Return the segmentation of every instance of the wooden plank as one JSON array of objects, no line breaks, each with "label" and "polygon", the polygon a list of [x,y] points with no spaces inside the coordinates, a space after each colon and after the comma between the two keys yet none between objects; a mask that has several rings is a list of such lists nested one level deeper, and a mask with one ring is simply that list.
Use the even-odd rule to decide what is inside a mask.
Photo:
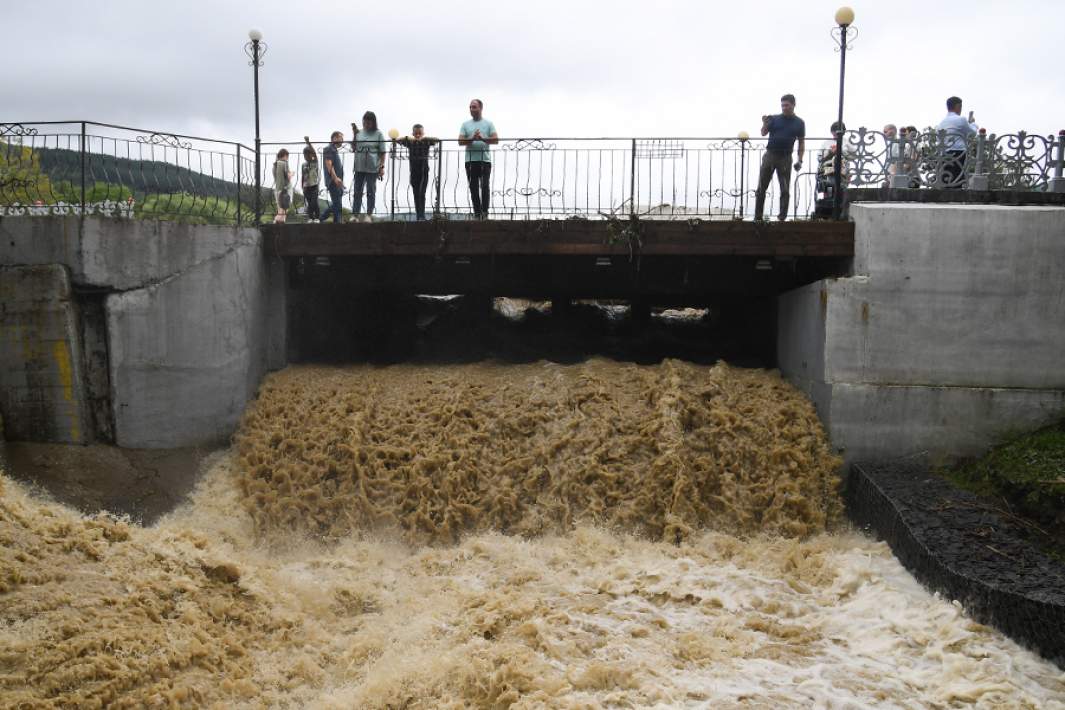
[{"label": "wooden plank", "polygon": [[[629,254],[629,245],[623,241],[610,243],[611,234],[605,221],[567,220],[545,221],[383,223],[340,225],[269,225],[262,228],[270,252],[282,256],[320,255],[381,256],[421,256],[443,253],[457,255],[598,255]],[[853,256],[854,224],[845,222],[794,222],[757,224],[752,222],[721,222],[683,223],[642,221],[640,254],[678,256],[747,255],[756,256]]]}]

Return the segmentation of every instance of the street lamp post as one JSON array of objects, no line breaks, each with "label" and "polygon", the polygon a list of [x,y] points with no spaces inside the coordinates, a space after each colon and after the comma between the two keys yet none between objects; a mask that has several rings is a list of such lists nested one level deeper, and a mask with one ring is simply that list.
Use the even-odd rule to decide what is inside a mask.
[{"label": "street lamp post", "polygon": [[259,69],[262,65],[262,56],[267,52],[267,45],[262,40],[262,31],[253,28],[248,32],[249,42],[244,45],[245,52],[251,59],[250,63],[253,68],[255,124],[255,188],[254,201],[255,221],[257,226],[261,221],[262,210],[261,199],[261,147],[260,124],[259,89]]},{"label": "street lamp post", "polygon": [[836,28],[833,28],[832,34],[838,45],[841,58],[840,63],[839,95],[838,110],[838,123],[836,133],[836,150],[834,162],[834,172],[833,219],[837,220],[841,219],[842,205],[842,174],[843,116],[846,54],[848,47],[848,30],[852,31],[852,38],[856,31],[851,27],[856,13],[849,7],[845,6],[838,9],[835,15]]}]

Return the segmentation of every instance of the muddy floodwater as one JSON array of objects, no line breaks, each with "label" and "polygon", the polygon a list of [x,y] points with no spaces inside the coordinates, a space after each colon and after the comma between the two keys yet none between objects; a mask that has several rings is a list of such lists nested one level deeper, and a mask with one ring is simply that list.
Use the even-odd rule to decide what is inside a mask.
[{"label": "muddy floodwater", "polygon": [[640,366],[594,359],[582,364],[296,367],[268,377],[231,447],[209,459],[186,503],[146,527],[103,513],[84,516],[5,476],[0,483],[0,707],[621,708],[1065,708],[1065,672],[966,616],[958,605],[925,592],[881,544],[848,528],[841,515],[834,457],[808,400],[772,372],[674,362]]}]

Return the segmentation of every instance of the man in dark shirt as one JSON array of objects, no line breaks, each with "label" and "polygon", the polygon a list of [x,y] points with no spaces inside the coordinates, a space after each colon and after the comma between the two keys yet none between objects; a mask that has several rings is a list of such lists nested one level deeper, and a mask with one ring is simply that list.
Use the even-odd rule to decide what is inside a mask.
[{"label": "man in dark shirt", "polygon": [[[795,103],[795,95],[785,94],[781,99],[781,114],[762,117],[761,136],[769,135],[766,152],[762,159],[758,187],[756,193],[755,220],[763,220],[764,206],[767,188],[775,171],[780,187],[780,211],[777,219],[782,221],[786,219],[790,196],[791,169],[800,170],[805,149],[805,122],[794,113]],[[797,139],[798,143],[797,162],[792,165],[792,150]]]},{"label": "man in dark shirt", "polygon": [[343,180],[344,175],[343,164],[339,154],[339,148],[343,143],[344,137],[342,132],[336,131],[331,134],[331,143],[323,151],[324,178],[330,198],[330,207],[319,221],[323,222],[332,217],[335,224],[342,223],[341,203],[344,191]]}]

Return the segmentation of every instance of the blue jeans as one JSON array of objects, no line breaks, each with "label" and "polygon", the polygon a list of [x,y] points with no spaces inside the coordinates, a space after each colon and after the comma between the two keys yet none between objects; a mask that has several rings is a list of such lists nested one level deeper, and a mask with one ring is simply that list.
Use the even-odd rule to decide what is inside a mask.
[{"label": "blue jeans", "polygon": [[375,206],[375,200],[377,177],[377,172],[356,172],[354,182],[353,205],[353,214],[357,215],[362,213],[362,207],[363,189],[365,186],[366,198],[366,213],[372,216]]},{"label": "blue jeans", "polygon": [[344,191],[342,186],[337,186],[330,180],[327,187],[330,198],[330,204],[324,216],[322,216],[320,221],[323,222],[332,217],[334,223],[338,224],[342,222],[342,210],[341,203]]}]

